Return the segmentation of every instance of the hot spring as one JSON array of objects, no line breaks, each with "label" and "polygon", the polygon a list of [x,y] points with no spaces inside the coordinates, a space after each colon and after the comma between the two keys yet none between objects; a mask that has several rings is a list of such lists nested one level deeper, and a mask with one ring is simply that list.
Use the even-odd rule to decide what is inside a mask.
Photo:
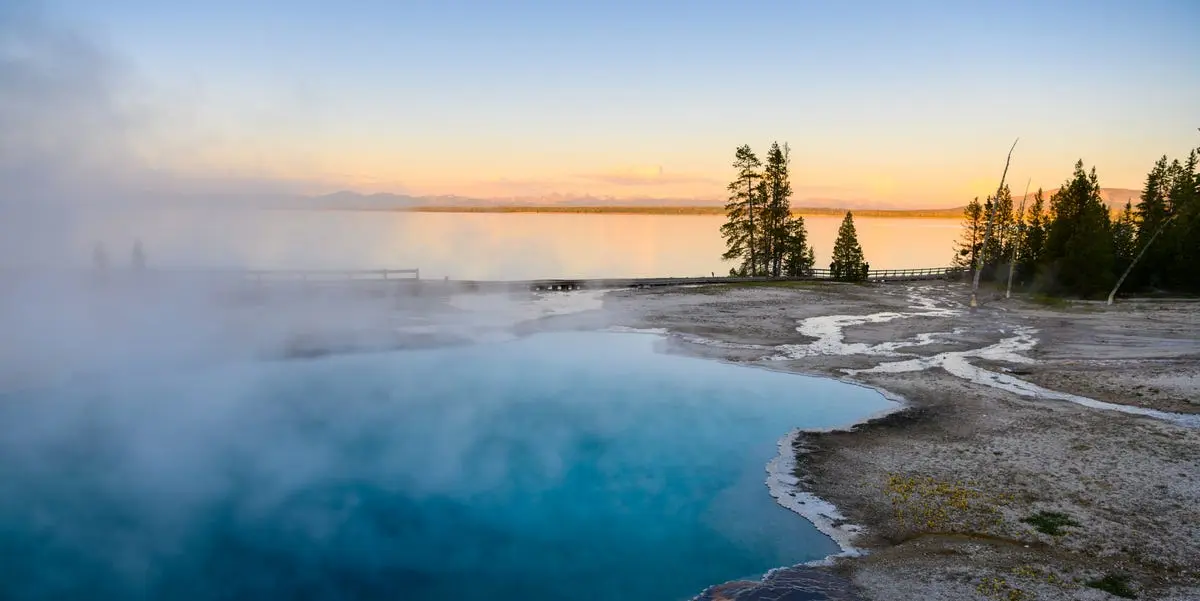
[{"label": "hot spring", "polygon": [[656,335],[579,332],[541,334],[514,341],[424,350],[332,356],[307,360],[248,362],[129,375],[95,375],[0,395],[0,599],[197,599],[612,600],[686,599],[714,584],[824,557],[838,548],[807,521],[774,503],[764,484],[765,466],[777,453],[777,441],[792,429],[842,426],[890,405],[879,393],[844,383],[661,353]]}]

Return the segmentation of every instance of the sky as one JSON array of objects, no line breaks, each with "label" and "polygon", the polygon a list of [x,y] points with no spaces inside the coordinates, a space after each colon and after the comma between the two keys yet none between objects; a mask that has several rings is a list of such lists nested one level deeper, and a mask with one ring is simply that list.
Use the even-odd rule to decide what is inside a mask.
[{"label": "sky", "polygon": [[0,8],[0,76],[28,85],[0,90],[0,123],[21,127],[0,149],[0,170],[27,174],[12,164],[66,164],[43,175],[45,182],[117,179],[126,187],[210,194],[356,191],[508,198],[553,195],[719,199],[734,173],[730,165],[736,146],[749,143],[762,156],[772,141],[790,144],[796,200],[843,199],[906,207],[958,206],[995,188],[1010,144],[1020,136],[1009,175],[1014,188],[1060,185],[1078,158],[1097,168],[1103,186],[1138,188],[1158,155],[1180,156],[1200,143],[1200,52],[1195,52],[1200,6],[1195,0],[943,2],[922,1],[744,2],[305,1],[12,0]]}]

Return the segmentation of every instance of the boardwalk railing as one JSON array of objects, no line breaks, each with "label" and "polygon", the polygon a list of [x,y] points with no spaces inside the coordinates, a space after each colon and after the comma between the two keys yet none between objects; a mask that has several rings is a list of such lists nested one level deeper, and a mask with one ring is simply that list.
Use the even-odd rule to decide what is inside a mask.
[{"label": "boardwalk railing", "polygon": [[[902,280],[939,279],[957,277],[963,273],[962,268],[952,267],[938,267],[934,268],[902,269],[880,270],[870,270],[866,279],[875,281]],[[829,269],[813,269],[813,279],[828,279],[833,277]]]},{"label": "boardwalk railing", "polygon": [[[833,280],[832,274],[829,269],[813,269],[810,275],[801,277],[770,278],[766,277],[698,277],[666,278],[586,279],[550,279],[525,282],[507,282],[511,286],[527,286],[534,290],[571,290],[587,288],[640,288],[670,286],[686,286],[770,282]],[[888,270],[872,270],[868,273],[867,280],[880,282],[926,280],[951,280],[960,278],[964,272],[962,268],[950,267]],[[470,288],[489,288],[501,286],[506,282],[460,282]]]}]

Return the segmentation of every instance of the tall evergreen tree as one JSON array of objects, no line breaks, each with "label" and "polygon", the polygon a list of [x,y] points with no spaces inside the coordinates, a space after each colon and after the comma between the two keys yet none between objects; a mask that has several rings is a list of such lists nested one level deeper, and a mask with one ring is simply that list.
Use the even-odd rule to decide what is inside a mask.
[{"label": "tall evergreen tree", "polygon": [[1117,221],[1113,223],[1112,228],[1115,274],[1123,273],[1133,260],[1138,250],[1136,243],[1137,228],[1135,214],[1131,202],[1127,202]]},{"label": "tall evergreen tree", "polygon": [[1043,253],[1048,219],[1045,213],[1045,204],[1043,191],[1039,188],[1035,194],[1032,203],[1027,207],[1024,217],[1023,236],[1020,247],[1020,253],[1018,259],[1018,272],[1026,281],[1036,275],[1037,269]]},{"label": "tall evergreen tree", "polygon": [[790,199],[792,192],[789,177],[790,148],[785,143],[782,147],[775,141],[769,149],[763,174],[766,197],[762,214],[762,254],[765,258],[765,275],[778,278],[783,270],[784,257],[787,250],[790,233]]},{"label": "tall evergreen tree", "polygon": [[1000,194],[996,201],[996,222],[997,244],[999,251],[995,261],[1000,264],[1008,263],[1014,249],[1017,230],[1017,222],[1013,199],[1008,185],[1004,185],[1001,189]]},{"label": "tall evergreen tree", "polygon": [[787,221],[787,235],[785,240],[782,267],[782,275],[789,277],[807,277],[812,275],[815,259],[814,251],[808,242],[806,227],[803,217],[798,215],[793,217],[789,217]]},{"label": "tall evergreen tree", "polygon": [[1154,246],[1147,246],[1152,238],[1170,217],[1167,198],[1170,183],[1167,179],[1168,158],[1165,154],[1155,164],[1147,176],[1136,211],[1138,226],[1136,244],[1139,249],[1145,248],[1145,252],[1135,270],[1131,284],[1135,287],[1157,287],[1163,285],[1164,275],[1169,268],[1170,254],[1161,240],[1156,242]]},{"label": "tall evergreen tree", "polygon": [[989,197],[985,205],[985,219],[991,220],[992,230],[992,236],[983,242],[982,254],[983,258],[983,278],[989,280],[1006,277],[1008,271],[1002,271],[1003,266],[1008,263],[1013,242],[1014,218],[1012,197],[1008,186],[1004,185],[999,191],[999,195],[995,197]]},{"label": "tall evergreen tree", "polygon": [[834,280],[849,281],[858,281],[865,280],[869,272],[869,264],[865,262],[862,250],[857,239],[856,231],[851,211],[847,211],[839,230],[833,251],[832,261],[830,266],[831,276]]},{"label": "tall evergreen tree", "polygon": [[726,244],[723,260],[740,262],[729,271],[732,276],[753,276],[761,274],[763,265],[758,253],[761,240],[761,198],[763,194],[761,163],[748,145],[737,147],[732,165],[737,171],[737,177],[726,187],[730,194],[725,206],[727,221],[720,229]]},{"label": "tall evergreen tree", "polygon": [[1199,148],[1191,151],[1184,162],[1174,161],[1168,171],[1168,211],[1173,219],[1163,233],[1163,245],[1170,254],[1170,260],[1166,262],[1168,270],[1163,282],[1172,289],[1193,291],[1200,290],[1200,220],[1200,174],[1197,169],[1200,158]]},{"label": "tall evergreen tree", "polygon": [[1185,209],[1192,194],[1192,179],[1196,166],[1191,155],[1186,163],[1182,163],[1177,159],[1173,160],[1167,170],[1164,180],[1167,198],[1167,211],[1168,215],[1178,213]]},{"label": "tall evergreen tree", "polygon": [[969,268],[973,272],[975,268],[979,252],[981,248],[983,235],[983,208],[977,196],[964,207],[964,215],[962,225],[962,233],[956,245],[956,250],[953,264],[957,267]]},{"label": "tall evergreen tree", "polygon": [[980,240],[980,249],[977,255],[977,262],[973,271],[980,271],[980,277],[983,281],[992,279],[992,272],[990,258],[996,254],[995,237],[995,202],[993,196],[987,196],[982,206],[983,216],[983,231]]},{"label": "tall evergreen tree", "polygon": [[1138,242],[1140,246],[1145,244],[1151,234],[1168,218],[1167,195],[1168,182],[1166,180],[1168,159],[1165,154],[1157,161],[1147,177],[1136,212],[1142,230],[1139,234]]},{"label": "tall evergreen tree", "polygon": [[1052,219],[1048,231],[1045,252],[1051,286],[1061,290],[1085,296],[1106,291],[1116,278],[1113,272],[1114,259],[1109,212],[1101,200],[1099,183],[1094,167],[1090,174],[1086,173],[1081,160],[1076,163],[1073,176],[1051,198]]}]

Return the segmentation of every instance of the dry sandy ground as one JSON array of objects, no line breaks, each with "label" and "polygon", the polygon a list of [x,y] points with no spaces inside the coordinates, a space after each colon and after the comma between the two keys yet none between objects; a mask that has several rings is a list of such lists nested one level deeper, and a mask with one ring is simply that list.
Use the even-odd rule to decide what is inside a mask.
[{"label": "dry sandy ground", "polygon": [[[869,552],[864,557],[838,559],[831,569],[848,577],[863,598],[941,600],[1118,599],[1087,583],[1127,577],[1126,585],[1139,599],[1200,600],[1200,303],[1138,302],[1109,307],[1088,302],[1052,307],[985,294],[977,311],[967,310],[968,289],[962,284],[737,286],[612,292],[605,297],[604,322],[630,327],[666,329],[677,352],[851,379],[905,398],[909,408],[843,432],[801,434],[796,441],[798,487],[835,504],[849,522],[865,527],[852,544]],[[1053,398],[1056,392],[1189,415],[1164,419],[1084,406]],[[1025,521],[1042,512],[1062,513],[1070,522],[1051,536]],[[828,320],[803,321],[821,315],[877,316],[830,328]],[[917,371],[861,371],[884,363],[915,360]],[[727,598],[769,598],[749,594]]]}]

